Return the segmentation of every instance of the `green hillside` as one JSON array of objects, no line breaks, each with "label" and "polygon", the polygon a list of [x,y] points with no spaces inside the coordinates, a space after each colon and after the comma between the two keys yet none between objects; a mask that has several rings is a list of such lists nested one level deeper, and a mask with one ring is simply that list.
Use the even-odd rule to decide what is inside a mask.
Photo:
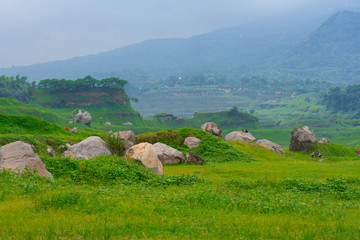
[{"label": "green hillside", "polygon": [[52,123],[56,123],[62,125],[67,123],[67,120],[54,113],[49,109],[34,106],[25,104],[20,102],[16,100],[5,98],[0,98],[0,113],[6,114],[9,115],[29,115],[35,117],[40,118]]},{"label": "green hillside", "polygon": [[82,129],[78,135],[66,132],[58,126],[30,116],[6,116],[0,113],[0,129],[12,128],[13,132],[0,132],[0,146],[12,140],[17,140],[14,136],[33,145],[35,150],[54,177],[54,181],[39,176],[29,171],[15,175],[8,171],[0,171],[0,239],[55,239],[59,237],[66,239],[116,239],[120,238],[149,239],[235,239],[241,237],[248,239],[358,239],[360,235],[358,229],[360,189],[360,161],[354,149],[342,147],[335,144],[323,144],[321,149],[325,157],[320,161],[311,158],[309,153],[290,152],[285,148],[285,157],[254,143],[236,141],[228,143],[206,132],[195,129],[184,129],[143,134],[138,137],[137,141],[163,142],[176,148],[185,153],[191,149],[181,143],[185,136],[197,136],[203,141],[200,146],[190,150],[203,156],[205,165],[194,165],[186,163],[164,166],[164,176],[155,175],[136,162],[117,156],[100,156],[90,159],[75,159],[56,157],[50,157],[45,153],[46,147],[53,147],[59,155],[63,151],[60,147],[72,138],[75,143],[89,136],[101,133],[87,128]]}]

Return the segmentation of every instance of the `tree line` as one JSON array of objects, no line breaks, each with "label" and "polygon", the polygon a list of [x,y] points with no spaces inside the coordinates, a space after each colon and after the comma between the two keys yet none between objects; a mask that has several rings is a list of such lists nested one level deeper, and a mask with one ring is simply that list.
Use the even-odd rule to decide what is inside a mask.
[{"label": "tree line", "polygon": [[79,90],[95,88],[107,88],[124,89],[124,87],[128,82],[125,80],[113,77],[100,80],[95,79],[91,76],[87,76],[76,80],[56,79],[49,79],[41,80],[37,86],[40,89],[45,89],[51,92],[69,92]]},{"label": "tree line", "polygon": [[356,111],[360,109],[360,85],[350,85],[344,88],[338,87],[334,87],[330,88],[328,92],[322,95],[322,96],[321,100],[322,104],[326,105],[327,109],[337,112],[349,112]]},{"label": "tree line", "polygon": [[[21,102],[26,103],[30,103],[33,93],[38,89],[44,89],[50,92],[70,92],[78,90],[83,90],[95,88],[103,88],[124,89],[124,87],[128,82],[125,80],[113,77],[99,80],[96,79],[91,76],[87,76],[76,80],[56,79],[47,79],[41,80],[37,85],[35,81],[31,83],[28,82],[26,76],[19,76],[14,77],[0,76],[0,97],[15,99]],[[134,98],[130,100],[136,101],[137,99]]]}]

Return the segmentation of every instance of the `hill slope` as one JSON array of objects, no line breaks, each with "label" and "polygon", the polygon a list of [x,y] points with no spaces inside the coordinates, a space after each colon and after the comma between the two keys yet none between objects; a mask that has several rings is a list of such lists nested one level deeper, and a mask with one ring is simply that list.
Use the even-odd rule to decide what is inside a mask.
[{"label": "hill slope", "polygon": [[0,113],[4,114],[13,115],[29,115],[35,117],[40,118],[52,123],[63,124],[64,124],[68,121],[67,120],[52,112],[48,109],[41,109],[30,105],[24,104],[16,100],[5,98],[0,98]]}]

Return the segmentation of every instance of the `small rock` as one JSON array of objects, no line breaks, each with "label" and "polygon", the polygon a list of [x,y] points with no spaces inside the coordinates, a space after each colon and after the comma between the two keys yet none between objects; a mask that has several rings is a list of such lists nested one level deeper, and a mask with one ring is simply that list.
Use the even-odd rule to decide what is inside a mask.
[{"label": "small rock", "polygon": [[76,144],[69,147],[68,150],[71,154],[71,155],[77,159],[88,159],[101,155],[111,155],[110,149],[108,145],[101,138],[97,136],[92,136]]},{"label": "small rock", "polygon": [[134,125],[130,122],[126,122],[121,124],[124,126],[132,126]]},{"label": "small rock", "polygon": [[83,113],[80,109],[76,114],[72,116],[73,120],[73,123],[75,123],[79,122],[84,124],[88,126],[89,128],[91,125],[92,118],[90,114],[86,111]]},{"label": "small rock", "polygon": [[184,144],[188,146],[190,149],[198,147],[201,144],[201,140],[199,138],[193,137],[189,137],[185,138]]},{"label": "small rock", "polygon": [[155,147],[157,154],[158,157],[162,164],[165,165],[177,164],[183,162],[184,162],[185,159],[182,153],[176,149],[159,142],[152,145]]},{"label": "small rock", "polygon": [[291,132],[291,139],[289,147],[290,152],[291,151],[299,151],[308,152],[312,150],[313,148],[313,143],[316,143],[316,139],[314,134],[308,126],[304,126],[298,128]]},{"label": "small rock", "polygon": [[74,128],[70,130],[70,133],[78,133],[78,130],[75,126]]},{"label": "small rock", "polygon": [[213,135],[221,138],[222,136],[222,132],[220,128],[213,122],[206,122],[208,123],[204,123],[201,127],[201,129],[210,133]]},{"label": "small rock", "polygon": [[185,162],[191,163],[199,165],[203,165],[204,164],[204,160],[196,154],[192,152],[188,152],[190,153],[186,154],[185,158]]},{"label": "small rock", "polygon": [[50,157],[56,157],[56,155],[53,149],[47,148],[47,152]]},{"label": "small rock", "polygon": [[125,155],[127,159],[140,160],[143,166],[150,170],[156,174],[159,175],[163,175],[164,173],[163,167],[161,162],[160,161],[157,156],[157,153],[155,148],[152,144],[148,143],[142,143],[135,145],[129,149]]},{"label": "small rock", "polygon": [[232,132],[231,132],[225,136],[225,141],[234,141],[238,140],[243,141],[249,141],[251,142],[256,140],[254,136],[251,133],[247,132],[249,133],[238,131],[234,131]]},{"label": "small rock", "polygon": [[266,139],[261,139],[263,140],[258,140],[256,143],[268,149],[280,154],[284,156],[285,154],[285,153],[281,147],[281,146]]}]

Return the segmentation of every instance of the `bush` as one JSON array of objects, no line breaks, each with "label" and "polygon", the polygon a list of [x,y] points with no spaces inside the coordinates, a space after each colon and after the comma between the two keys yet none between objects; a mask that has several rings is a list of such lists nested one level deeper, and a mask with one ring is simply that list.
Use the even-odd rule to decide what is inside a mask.
[{"label": "bush", "polygon": [[104,141],[107,143],[110,148],[111,153],[114,155],[122,156],[124,152],[125,141],[123,140],[119,137],[117,137],[113,134],[106,134],[104,137]]}]

